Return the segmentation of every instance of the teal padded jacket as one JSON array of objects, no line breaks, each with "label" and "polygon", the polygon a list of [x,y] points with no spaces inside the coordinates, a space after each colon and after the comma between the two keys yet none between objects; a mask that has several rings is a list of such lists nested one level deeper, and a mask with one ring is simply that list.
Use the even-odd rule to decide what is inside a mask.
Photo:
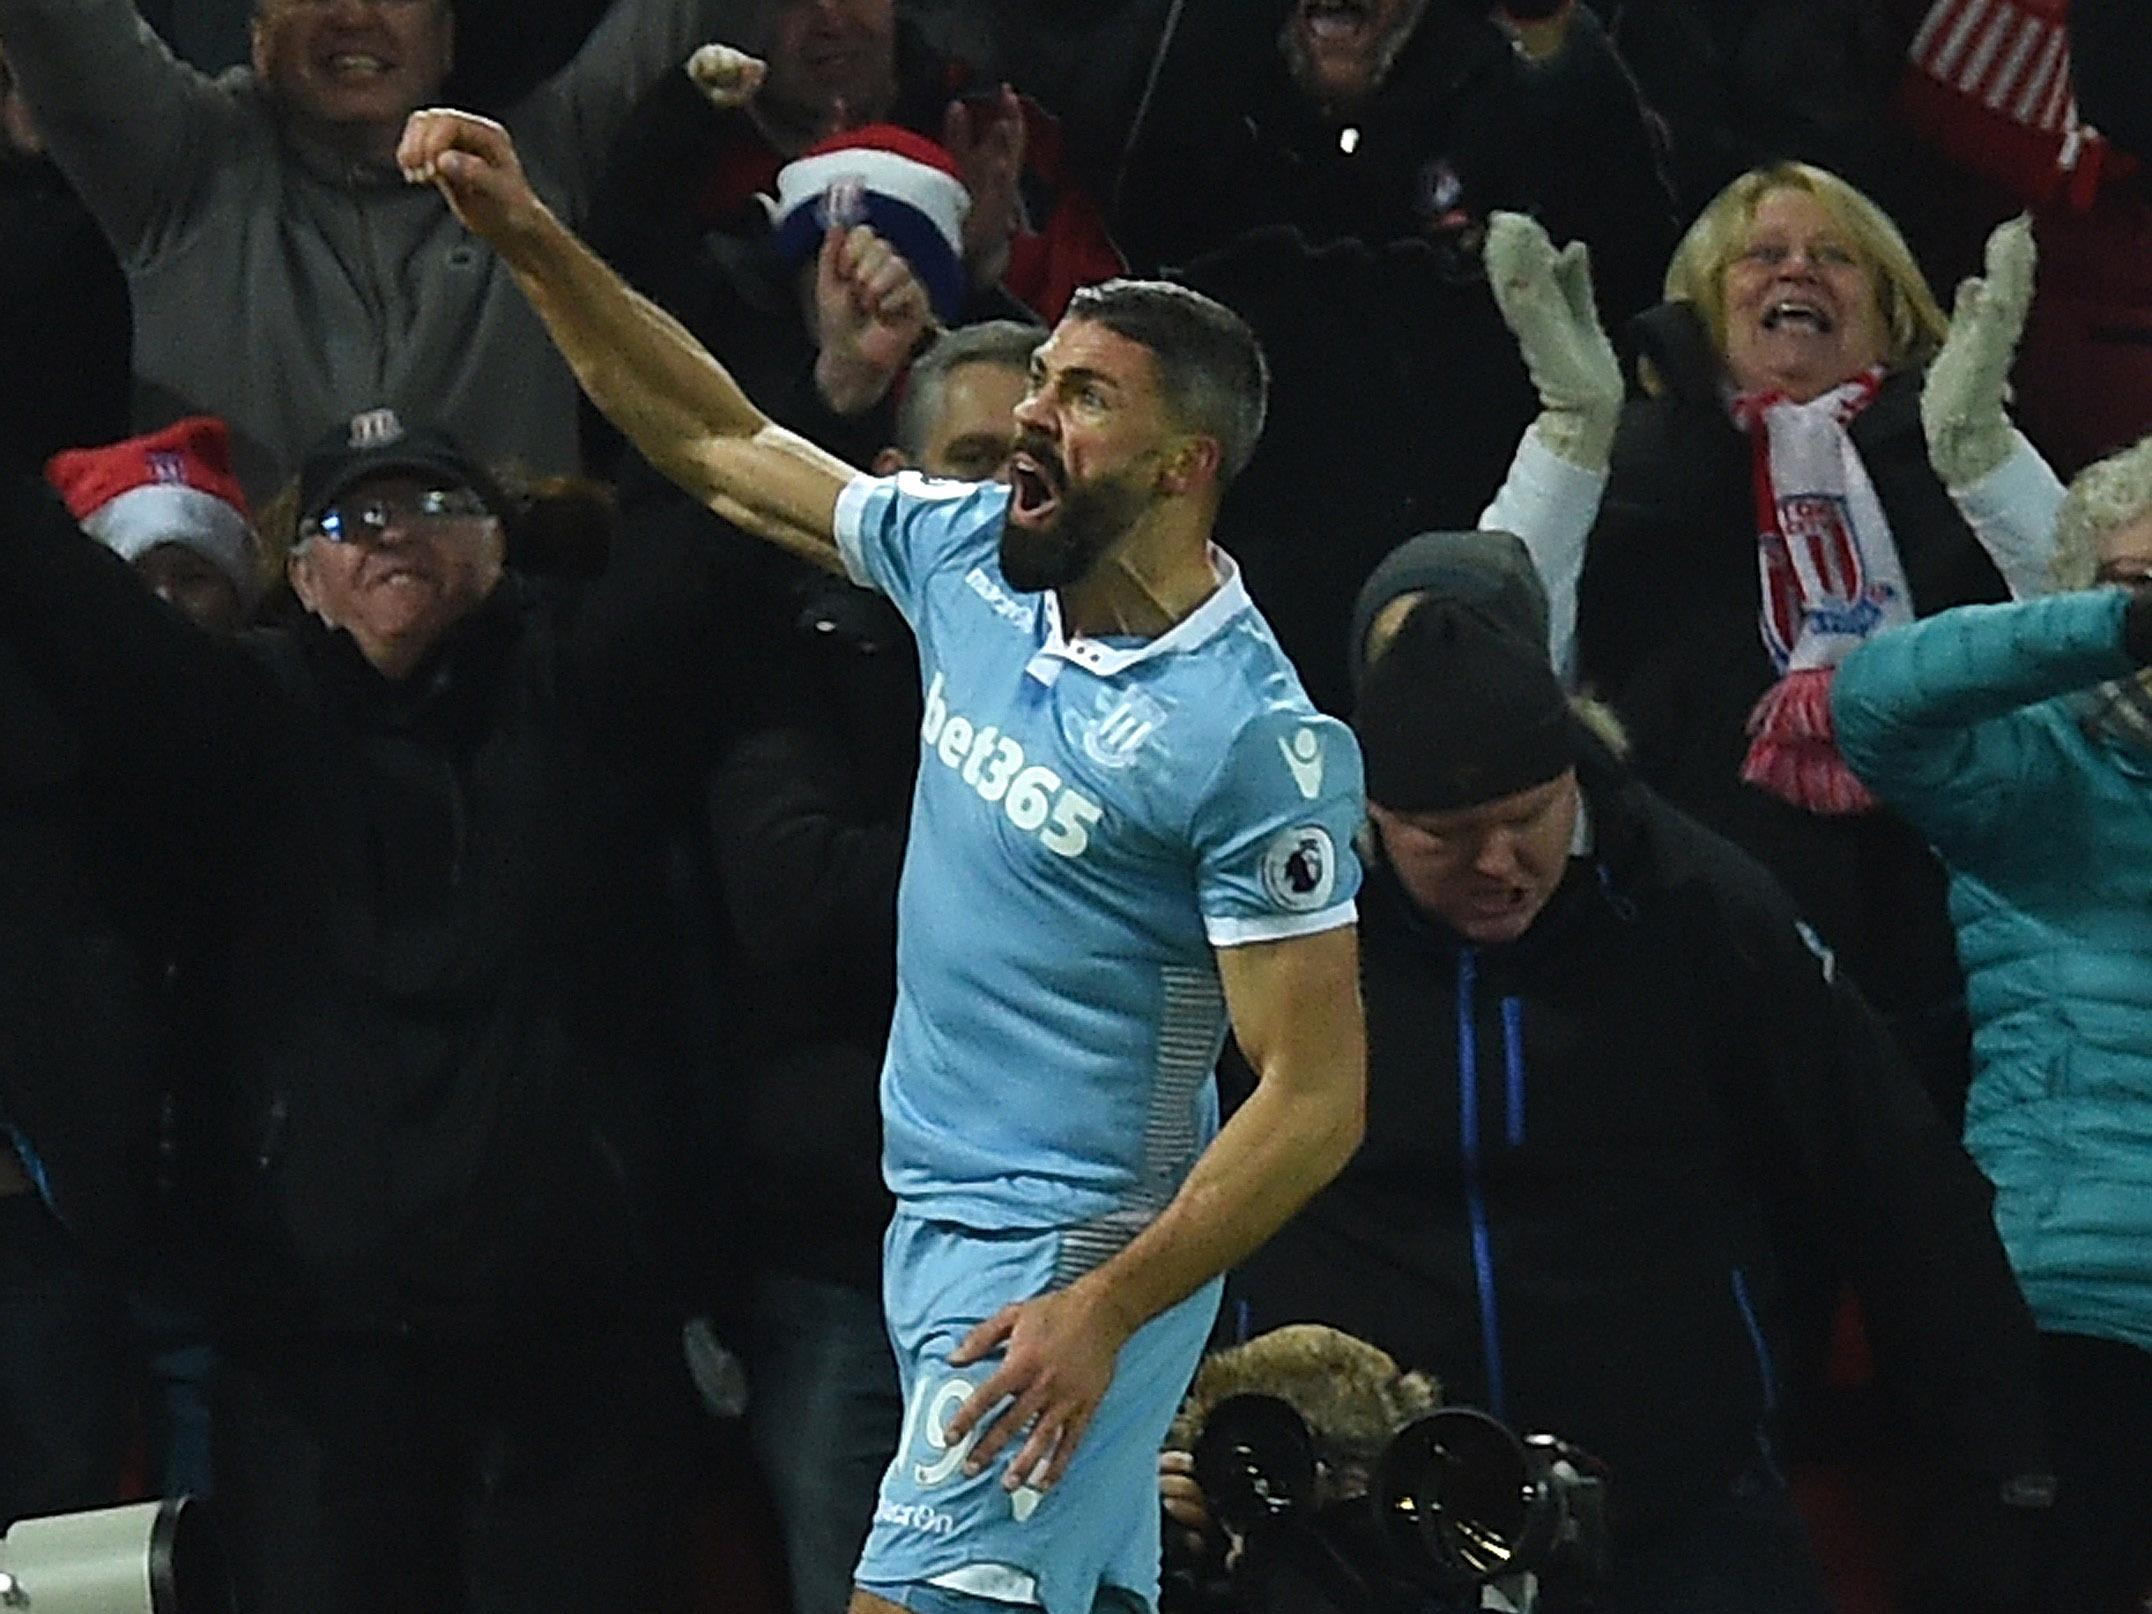
[{"label": "teal padded jacket", "polygon": [[1950,902],[1975,1030],[1975,1071],[1966,1120],[1966,1147],[1997,1187],[1996,1223],[2041,1328],[2118,1339],[2152,1350],[2152,755],[2088,728],[2077,693],[2134,670],[2123,644],[2124,591],[2101,589],[2006,605],[1957,608],[1873,640],[1849,657],[1834,680],[1833,705],[1842,754],[1869,787],[1927,835],[1951,870]]}]

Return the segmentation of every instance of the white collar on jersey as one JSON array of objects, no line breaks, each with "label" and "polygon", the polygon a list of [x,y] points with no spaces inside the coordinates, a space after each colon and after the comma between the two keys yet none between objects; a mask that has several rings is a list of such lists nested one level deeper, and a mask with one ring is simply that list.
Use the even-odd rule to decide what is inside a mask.
[{"label": "white collar on jersey", "polygon": [[1059,676],[1062,663],[1072,663],[1097,676],[1111,677],[1154,656],[1192,649],[1209,640],[1251,603],[1236,563],[1221,549],[1211,544],[1207,553],[1219,586],[1196,609],[1159,636],[1131,645],[1113,645],[1080,635],[1072,639],[1064,633],[1057,591],[1046,590],[1044,600],[1045,641],[1026,668],[1027,674],[1049,685]]}]

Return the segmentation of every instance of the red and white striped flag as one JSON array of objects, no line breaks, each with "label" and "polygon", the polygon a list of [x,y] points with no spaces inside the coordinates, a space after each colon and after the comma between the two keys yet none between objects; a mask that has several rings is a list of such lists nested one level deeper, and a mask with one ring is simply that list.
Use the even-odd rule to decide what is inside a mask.
[{"label": "red and white striped flag", "polygon": [[1910,71],[1901,84],[1896,104],[1909,123],[1962,165],[2004,183],[2029,202],[2042,203],[2066,193],[2073,203],[2084,207],[2122,159],[2080,117],[2073,92],[2066,25],[2068,0],[1935,0],[1909,48]]}]

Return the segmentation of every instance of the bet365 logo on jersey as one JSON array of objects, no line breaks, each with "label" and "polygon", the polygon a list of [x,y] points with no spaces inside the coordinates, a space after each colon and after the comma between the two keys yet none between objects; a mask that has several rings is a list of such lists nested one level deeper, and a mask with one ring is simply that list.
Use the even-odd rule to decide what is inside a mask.
[{"label": "bet365 logo on jersey", "polygon": [[1028,762],[1023,747],[991,725],[978,726],[961,714],[948,711],[943,674],[936,672],[926,693],[922,737],[927,754],[958,774],[984,801],[1001,806],[1010,823],[1020,831],[1035,835],[1046,849],[1066,857],[1077,857],[1089,846],[1089,828],[1103,818],[1100,805],[1066,785],[1054,768]]}]

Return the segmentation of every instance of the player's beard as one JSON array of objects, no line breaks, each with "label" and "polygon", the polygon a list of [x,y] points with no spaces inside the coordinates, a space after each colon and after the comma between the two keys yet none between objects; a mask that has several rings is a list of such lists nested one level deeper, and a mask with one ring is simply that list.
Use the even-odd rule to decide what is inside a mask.
[{"label": "player's beard", "polygon": [[1069,484],[1057,454],[1044,441],[1020,439],[1016,446],[1036,459],[1049,473],[1060,505],[1050,526],[1043,529],[1024,528],[1004,520],[999,547],[1000,566],[1011,587],[1029,593],[1071,586],[1088,577],[1106,551],[1134,526],[1151,499],[1149,489],[1138,480],[1109,478],[1078,486]]}]

